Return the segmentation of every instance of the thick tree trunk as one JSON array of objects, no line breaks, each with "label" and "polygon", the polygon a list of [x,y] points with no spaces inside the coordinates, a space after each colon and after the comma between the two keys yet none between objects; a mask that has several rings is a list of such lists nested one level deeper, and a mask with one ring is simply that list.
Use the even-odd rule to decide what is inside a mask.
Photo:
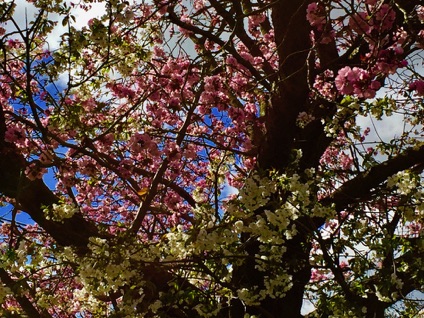
[{"label": "thick tree trunk", "polygon": [[[306,109],[309,97],[307,77],[307,59],[310,48],[309,35],[310,27],[305,17],[307,3],[290,0],[280,0],[273,7],[272,19],[276,32],[276,41],[278,48],[280,67],[278,74],[278,80],[271,95],[270,106],[266,111],[266,136],[259,155],[258,163],[260,170],[267,170],[274,169],[284,174],[290,160],[291,150],[295,148],[297,130],[296,121],[298,114]],[[308,242],[308,232],[300,232],[286,243],[287,250],[280,263],[291,277],[292,288],[281,298],[266,297],[259,306],[245,307],[238,301],[233,301],[230,317],[243,317],[244,312],[265,317],[279,317],[283,316],[293,318],[300,317],[303,300],[304,288],[310,278],[309,254],[311,246]],[[256,269],[253,257],[258,251],[259,243],[254,241],[245,249],[252,258],[247,260],[244,264],[233,271],[234,275],[233,283],[242,288],[252,288],[263,285],[264,274]],[[316,166],[318,160],[308,163]],[[319,159],[321,154],[310,156]]]},{"label": "thick tree trunk", "polygon": [[305,16],[306,8],[306,2],[302,2],[287,0],[280,0],[273,6],[272,18],[276,35],[275,36],[279,57],[279,66],[278,79],[271,96],[270,106],[266,111],[266,131],[265,142],[259,156],[259,166],[263,169],[273,168],[283,172],[290,159],[290,154],[294,144],[297,131],[296,120],[299,113],[305,110],[309,96],[307,76],[307,59],[310,48],[309,34],[310,28]]}]

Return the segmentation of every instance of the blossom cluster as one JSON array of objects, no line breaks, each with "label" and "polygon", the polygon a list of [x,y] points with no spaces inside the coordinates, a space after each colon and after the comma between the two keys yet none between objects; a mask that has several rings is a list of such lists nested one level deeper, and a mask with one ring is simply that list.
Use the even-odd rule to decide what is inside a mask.
[{"label": "blossom cluster", "polygon": [[424,81],[422,80],[416,80],[409,84],[409,89],[415,91],[417,96],[424,97]]},{"label": "blossom cluster", "polygon": [[392,188],[396,187],[400,194],[407,195],[412,191],[417,188],[418,182],[417,178],[413,175],[410,173],[406,171],[401,171],[403,172],[398,172],[397,174],[392,176],[387,179],[387,187]]},{"label": "blossom cluster", "polygon": [[372,79],[369,72],[363,69],[356,67],[352,67],[346,66],[338,71],[338,74],[335,79],[335,83],[336,87],[342,94],[347,95],[352,95],[354,94],[360,98],[371,98],[375,97],[377,91],[382,85],[377,81]]},{"label": "blossom cluster", "polygon": [[44,209],[44,213],[46,214],[46,218],[55,221],[59,222],[63,222],[65,218],[66,219],[71,218],[74,214],[78,212],[78,208],[72,204],[66,203],[61,203],[59,204],[53,204],[50,209],[50,207]]},{"label": "blossom cluster", "polygon": [[[350,15],[342,4],[330,4],[324,1],[317,1],[309,4],[307,8],[307,19],[314,30],[311,35],[314,45],[327,44],[333,41],[340,42],[340,49],[346,49],[357,39],[364,36],[369,47],[364,47],[360,53],[353,52],[348,58],[357,60],[356,66],[349,66],[341,67],[334,79],[331,73],[336,70],[325,70],[315,78],[314,87],[322,96],[331,100],[335,98],[334,85],[340,95],[352,95],[356,97],[366,99],[375,97],[376,93],[381,87],[381,78],[396,73],[398,69],[406,67],[408,62],[404,59],[405,31],[402,29],[398,29],[395,36],[390,35],[390,31],[395,23],[396,14],[391,5],[377,1],[360,1],[356,13]],[[318,52],[316,63],[320,68],[322,61]],[[327,16],[335,16],[327,22]],[[377,50],[378,42],[382,46]],[[410,90],[415,90],[414,85]],[[341,14],[346,11],[346,15]]]}]

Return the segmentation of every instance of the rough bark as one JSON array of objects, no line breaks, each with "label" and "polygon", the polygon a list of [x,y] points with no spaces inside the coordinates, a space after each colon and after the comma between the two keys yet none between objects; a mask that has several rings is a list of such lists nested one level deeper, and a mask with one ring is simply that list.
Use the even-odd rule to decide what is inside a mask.
[{"label": "rough bark", "polygon": [[294,139],[296,132],[296,118],[305,108],[308,98],[307,66],[306,62],[310,48],[309,37],[310,28],[305,16],[307,2],[280,0],[272,7],[272,18],[275,30],[277,47],[279,56],[279,63],[278,80],[274,84],[271,100],[265,116],[266,134],[263,146],[259,155],[259,166],[264,169],[271,169],[284,170],[290,158],[290,152],[293,147]]},{"label": "rough bark", "polygon": [[[305,15],[307,2],[302,2],[287,0],[282,0],[275,3],[272,9],[272,18],[275,30],[278,49],[280,68],[278,72],[278,81],[274,83],[270,104],[265,116],[266,134],[259,154],[258,165],[260,169],[267,170],[274,169],[283,173],[287,167],[296,139],[296,119],[299,113],[305,110],[308,100],[307,66],[306,62],[310,48],[309,37],[310,26],[306,20]],[[310,245],[308,241],[308,233],[302,231],[292,239],[287,242],[287,250],[282,260],[282,265],[292,277],[292,287],[283,298],[266,297],[261,303],[261,305],[245,309],[235,301],[232,310],[230,317],[242,317],[245,310],[250,314],[262,315],[264,317],[280,317],[282,313],[288,317],[301,317],[300,313],[302,305],[304,289],[310,277],[309,257]],[[234,283],[239,286],[249,288],[262,285],[264,274],[255,269],[255,262],[252,257],[258,252],[258,242],[252,242],[246,250],[252,258],[247,260],[242,266],[234,270]]]}]

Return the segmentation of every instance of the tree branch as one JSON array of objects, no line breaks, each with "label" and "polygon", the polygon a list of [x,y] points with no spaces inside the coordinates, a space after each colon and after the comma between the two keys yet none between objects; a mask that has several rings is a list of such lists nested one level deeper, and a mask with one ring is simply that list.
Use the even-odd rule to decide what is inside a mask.
[{"label": "tree branch", "polygon": [[379,186],[382,182],[386,181],[388,177],[400,171],[402,171],[424,163],[424,145],[408,149],[397,156],[371,168],[367,171],[360,174],[353,179],[346,182],[329,196],[321,200],[321,204],[328,205],[334,204],[336,211],[341,211],[346,208],[351,204],[366,199],[369,195],[371,190]]},{"label": "tree branch", "polygon": [[27,178],[24,173],[26,165],[25,159],[19,154],[18,154],[14,145],[5,142],[0,148],[0,192],[7,196],[16,200],[17,206],[20,210],[25,211],[36,222],[59,244],[65,246],[73,246],[79,249],[85,249],[90,236],[100,236],[100,235],[94,224],[84,219],[81,213],[76,213],[70,218],[64,219],[62,223],[53,221],[46,218],[44,208],[50,207],[54,204],[58,204],[59,200],[45,184],[42,180],[38,179],[32,181]]},{"label": "tree branch", "polygon": [[31,301],[27,297],[20,295],[20,291],[16,288],[19,288],[19,283],[13,280],[9,275],[4,269],[0,267],[0,281],[6,285],[13,292],[13,296],[19,304],[23,310],[28,316],[28,317],[32,317],[51,318],[47,311],[43,310],[40,313],[33,305]]},{"label": "tree branch", "polygon": [[172,23],[196,34],[201,35],[210,40],[220,45],[222,49],[226,51],[232,55],[236,59],[238,63],[246,68],[266,89],[270,91],[272,87],[262,74],[254,68],[254,66],[244,59],[240,55],[230,42],[225,42],[217,36],[207,31],[190,24],[184,22],[180,20],[176,13],[173,11],[173,7],[169,5],[168,12],[168,17]]}]

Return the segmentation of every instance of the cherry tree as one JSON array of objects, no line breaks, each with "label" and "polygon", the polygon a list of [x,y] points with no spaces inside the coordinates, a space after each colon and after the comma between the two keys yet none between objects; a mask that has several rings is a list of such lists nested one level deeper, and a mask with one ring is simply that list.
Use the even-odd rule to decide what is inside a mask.
[{"label": "cherry tree", "polygon": [[[27,1],[37,8],[37,15],[27,17],[23,27],[13,15],[18,6],[12,1],[0,2],[0,190],[2,203],[0,254],[0,313],[6,317],[282,317],[416,317],[424,305],[418,296],[424,285],[423,262],[424,192],[422,182],[424,164],[423,125],[424,74],[422,70],[424,42],[424,8],[418,0],[326,0],[310,1],[280,0],[206,0],[102,1],[106,10],[80,28],[75,12],[84,9],[89,15],[93,1]],[[32,220],[22,223],[23,214]]]}]

